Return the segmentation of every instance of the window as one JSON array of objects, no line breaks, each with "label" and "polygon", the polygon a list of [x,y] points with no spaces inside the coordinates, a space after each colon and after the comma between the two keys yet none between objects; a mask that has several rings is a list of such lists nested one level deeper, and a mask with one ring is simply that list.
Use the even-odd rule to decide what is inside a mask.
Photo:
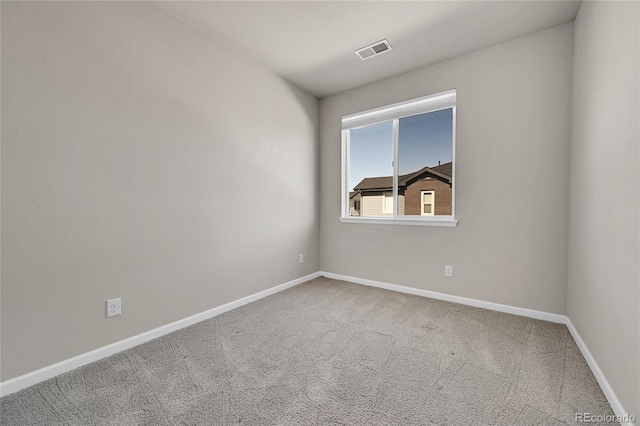
[{"label": "window", "polygon": [[[420,225],[455,226],[455,149],[456,93],[456,89],[342,117],[343,166],[342,171],[342,207],[341,221],[347,222],[407,224]],[[350,200],[357,197],[360,202],[358,209],[353,209]]]},{"label": "window", "polygon": [[433,216],[435,211],[435,195],[434,191],[421,191],[421,215],[426,216]]},{"label": "window", "polygon": [[387,193],[383,193],[382,196],[382,212],[385,213],[393,213],[393,195],[392,191]]}]

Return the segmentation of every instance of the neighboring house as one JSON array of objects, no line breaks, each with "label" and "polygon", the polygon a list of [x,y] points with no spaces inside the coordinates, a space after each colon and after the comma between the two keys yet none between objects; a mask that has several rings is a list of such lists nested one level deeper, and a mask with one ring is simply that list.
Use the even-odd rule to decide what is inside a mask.
[{"label": "neighboring house", "polygon": [[350,216],[360,216],[361,206],[361,200],[362,198],[360,192],[358,192],[352,191],[354,192],[350,192],[349,196],[350,212]]},{"label": "neighboring house", "polygon": [[[430,167],[425,167],[413,173],[398,176],[398,215],[420,215],[424,216],[443,215],[451,215],[452,193],[452,162]],[[351,216],[393,216],[393,176],[366,178],[359,183],[349,195]]]}]

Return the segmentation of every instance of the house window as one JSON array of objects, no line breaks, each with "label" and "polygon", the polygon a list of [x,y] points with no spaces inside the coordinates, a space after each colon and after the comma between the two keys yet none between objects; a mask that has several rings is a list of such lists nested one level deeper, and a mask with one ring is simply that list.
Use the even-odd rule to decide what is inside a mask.
[{"label": "house window", "polygon": [[[456,89],[342,117],[343,166],[342,171],[342,208],[341,221],[347,222],[405,224],[447,226],[455,226],[455,149]],[[349,196],[358,193],[361,208],[356,214],[349,207]],[[434,203],[438,197],[438,210]]]},{"label": "house window", "polygon": [[387,193],[383,193],[382,196],[382,212],[385,213],[393,213],[393,194],[394,193],[391,192]]},{"label": "house window", "polygon": [[435,191],[421,191],[421,216],[433,216],[435,211]]}]

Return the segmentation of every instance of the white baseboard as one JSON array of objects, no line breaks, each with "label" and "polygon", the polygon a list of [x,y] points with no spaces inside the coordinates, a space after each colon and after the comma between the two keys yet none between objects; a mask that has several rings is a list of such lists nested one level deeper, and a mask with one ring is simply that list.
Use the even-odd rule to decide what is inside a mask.
[{"label": "white baseboard", "polygon": [[0,397],[11,394],[48,379],[112,355],[191,325],[211,318],[236,308],[289,288],[318,277],[320,273],[316,272],[288,282],[228,303],[177,321],[85,353],[34,371],[0,383]]},{"label": "white baseboard", "polygon": [[[624,409],[620,401],[594,358],[569,318],[567,316],[565,323],[577,345],[594,375],[615,414],[621,418],[625,418],[628,414]],[[626,422],[621,422],[621,425],[625,426],[627,425],[632,426],[634,423]]]},{"label": "white baseboard", "polygon": [[[566,325],[604,393],[615,414],[621,418],[627,418],[628,415],[605,376],[569,318],[565,315],[556,314],[479,300],[414,288],[365,279],[322,271],[319,274],[328,278],[350,282],[415,295],[467,305],[547,321]],[[634,424],[621,422],[623,426],[631,426]]]},{"label": "white baseboard", "polygon": [[551,322],[565,324],[567,320],[566,316],[557,314],[506,305],[474,299],[409,287],[343,275],[326,272],[320,272],[321,275],[333,279],[347,281],[359,284],[386,289],[394,291],[456,303],[471,306],[537,319],[543,320]]},{"label": "white baseboard", "polygon": [[[566,325],[604,393],[615,414],[624,419],[627,414],[605,376],[574,326],[567,316],[479,300],[414,288],[321,271],[305,276],[220,306],[149,331],[80,355],[0,383],[0,396],[8,395],[48,379],[88,364],[191,325],[208,319],[257,300],[321,276],[379,288],[482,308],[558,323]],[[622,425],[632,426],[632,423],[622,423]]]}]

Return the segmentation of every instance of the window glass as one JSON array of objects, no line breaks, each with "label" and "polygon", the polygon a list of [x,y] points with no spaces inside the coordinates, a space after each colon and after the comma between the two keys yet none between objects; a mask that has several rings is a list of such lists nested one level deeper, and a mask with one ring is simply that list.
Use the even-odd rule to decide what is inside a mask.
[{"label": "window glass", "polygon": [[[450,216],[452,212],[453,129],[453,110],[451,108],[399,119],[398,152],[398,216],[412,216],[437,215]],[[426,197],[432,197],[436,193],[439,203],[435,210],[432,201],[421,200],[421,196]]]},{"label": "window glass", "polygon": [[[392,216],[393,212],[392,181],[393,170],[392,166],[393,154],[393,121],[381,123],[350,130],[349,139],[349,164],[348,175],[349,197],[353,201],[354,208],[349,211],[350,216]],[[359,201],[358,212],[355,208],[355,201]]]}]

